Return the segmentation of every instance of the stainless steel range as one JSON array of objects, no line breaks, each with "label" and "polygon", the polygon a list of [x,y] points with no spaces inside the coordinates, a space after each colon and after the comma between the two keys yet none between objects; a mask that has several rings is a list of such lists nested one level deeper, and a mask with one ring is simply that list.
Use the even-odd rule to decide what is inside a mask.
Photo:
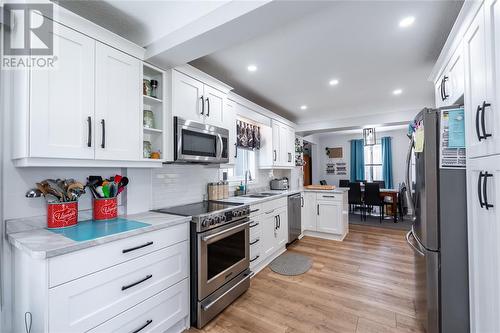
[{"label": "stainless steel range", "polygon": [[251,273],[249,269],[249,220],[250,206],[239,203],[202,202],[193,204],[156,210],[160,212],[186,216],[192,216],[191,235],[191,325],[201,328],[249,288]]}]

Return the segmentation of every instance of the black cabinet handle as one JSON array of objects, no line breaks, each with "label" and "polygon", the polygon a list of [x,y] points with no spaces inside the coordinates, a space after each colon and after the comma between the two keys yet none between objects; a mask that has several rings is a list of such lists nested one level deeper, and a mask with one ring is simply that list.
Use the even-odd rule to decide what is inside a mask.
[{"label": "black cabinet handle", "polygon": [[256,260],[261,256],[259,255],[258,254],[255,258],[251,259],[250,259],[249,263],[250,261],[250,263],[255,261]]},{"label": "black cabinet handle", "polygon": [[260,240],[261,239],[257,239],[253,242],[250,242],[249,245],[253,245],[259,242]]},{"label": "black cabinet handle", "polygon": [[440,86],[440,90],[441,100],[444,101],[444,97],[443,90],[444,83],[443,82],[444,78],[442,78],[441,81]]},{"label": "black cabinet handle", "polygon": [[277,154],[276,150],[273,150],[273,161],[276,161],[277,159]]},{"label": "black cabinet handle", "polygon": [[139,328],[131,332],[132,333],[137,333],[141,331],[148,326],[154,321],[152,320],[147,320],[145,324]]},{"label": "black cabinet handle", "polygon": [[480,205],[481,209],[482,207],[483,209],[484,205],[482,197],[482,183],[483,173],[484,172],[480,171],[478,177],[478,182],[477,186],[478,198]]},{"label": "black cabinet handle", "polygon": [[235,156],[233,157],[237,158],[238,156],[238,150],[237,143],[235,143]]},{"label": "black cabinet handle", "polygon": [[130,252],[146,247],[154,244],[153,240],[144,244],[134,247],[122,250],[122,253],[126,253]]},{"label": "black cabinet handle", "polygon": [[278,223],[277,220],[277,216],[274,217],[275,221],[275,232],[278,228],[277,223]]},{"label": "black cabinet handle", "polygon": [[480,126],[479,122],[481,109],[481,106],[478,105],[476,112],[476,117],[475,124],[477,137],[480,142],[483,138],[480,132]]},{"label": "black cabinet handle", "polygon": [[319,204],[317,204],[317,215],[320,215],[319,206]]},{"label": "black cabinet handle", "polygon": [[92,121],[91,116],[88,116],[87,121],[88,127],[88,131],[87,146],[90,147],[91,147],[92,141],[91,142],[92,130]]},{"label": "black cabinet handle", "polygon": [[208,118],[210,115],[210,102],[208,96],[206,99],[208,109],[207,107],[207,114],[206,114]]},{"label": "black cabinet handle", "polygon": [[201,115],[204,115],[205,110],[204,97],[202,96],[200,97],[201,101],[202,107]]},{"label": "black cabinet handle", "polygon": [[249,228],[253,228],[259,225],[258,221],[257,223],[251,224],[250,223]]},{"label": "black cabinet handle", "polygon": [[488,203],[487,192],[487,181],[489,177],[493,177],[493,174],[489,174],[487,171],[484,173],[483,192],[484,205],[487,210],[489,210],[489,208],[493,208],[495,206],[493,205]]},{"label": "black cabinet handle", "polygon": [[135,286],[144,282],[152,278],[152,274],[148,275],[142,279],[131,284],[124,286],[122,286],[121,290],[123,291]]},{"label": "black cabinet handle", "polygon": [[443,97],[443,101],[447,99],[449,96],[446,92],[446,82],[447,82],[449,78],[446,76],[444,76],[443,79],[442,83]]},{"label": "black cabinet handle", "polygon": [[101,148],[105,149],[105,120],[103,119],[101,119],[102,131],[102,137]]},{"label": "black cabinet handle", "polygon": [[482,137],[484,139],[488,139],[486,138],[493,136],[490,134],[486,133],[485,124],[485,114],[486,108],[491,106],[491,104],[490,103],[486,103],[486,101],[484,101],[482,105],[481,124],[483,134]]},{"label": "black cabinet handle", "polygon": [[303,209],[304,205],[304,198],[305,197],[301,196],[301,206]]},{"label": "black cabinet handle", "polygon": [[251,210],[250,213],[254,213],[259,211],[261,209],[253,209],[255,210]]}]

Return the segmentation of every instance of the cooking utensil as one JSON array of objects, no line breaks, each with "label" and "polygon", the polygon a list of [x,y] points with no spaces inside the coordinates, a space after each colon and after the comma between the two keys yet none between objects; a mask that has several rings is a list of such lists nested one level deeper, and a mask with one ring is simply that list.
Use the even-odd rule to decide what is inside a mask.
[{"label": "cooking utensil", "polygon": [[43,196],[43,194],[39,189],[35,188],[34,189],[30,189],[30,190],[26,192],[25,196],[28,198],[35,198]]},{"label": "cooking utensil", "polygon": [[97,186],[95,189],[96,193],[98,194],[99,198],[105,198],[103,188],[102,186]]},{"label": "cooking utensil", "polygon": [[118,190],[117,194],[120,194],[125,188],[128,184],[129,183],[129,179],[126,177],[122,177],[118,186]]}]

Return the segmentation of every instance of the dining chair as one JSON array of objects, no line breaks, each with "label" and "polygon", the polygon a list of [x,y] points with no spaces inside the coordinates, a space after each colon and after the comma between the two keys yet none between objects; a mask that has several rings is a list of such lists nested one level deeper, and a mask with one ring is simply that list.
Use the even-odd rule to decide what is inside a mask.
[{"label": "dining chair", "polygon": [[339,187],[349,187],[349,185],[350,181],[346,179],[342,179],[340,180],[339,181]]},{"label": "dining chair", "polygon": [[379,184],[380,189],[382,189],[386,188],[385,185],[385,181],[383,180],[373,180],[373,183],[375,183]]},{"label": "dining chair", "polygon": [[360,216],[361,220],[366,220],[366,211],[364,205],[363,200],[360,183],[349,183],[348,202],[350,210],[354,212],[357,205],[360,209],[361,214]]},{"label": "dining chair", "polygon": [[327,185],[327,184],[326,180],[320,180],[320,185]]},{"label": "dining chair", "polygon": [[384,200],[380,196],[380,188],[379,184],[375,183],[366,183],[364,190],[364,197],[363,201],[367,209],[373,209],[373,207],[379,207],[379,214],[380,222],[381,224],[384,217]]}]

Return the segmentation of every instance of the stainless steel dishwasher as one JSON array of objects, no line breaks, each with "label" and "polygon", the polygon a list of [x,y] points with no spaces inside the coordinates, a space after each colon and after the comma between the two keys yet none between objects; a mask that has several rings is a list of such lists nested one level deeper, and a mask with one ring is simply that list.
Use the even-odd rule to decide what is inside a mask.
[{"label": "stainless steel dishwasher", "polygon": [[298,239],[298,238],[301,233],[301,218],[302,198],[301,194],[297,193],[288,197],[288,244],[289,244]]}]

